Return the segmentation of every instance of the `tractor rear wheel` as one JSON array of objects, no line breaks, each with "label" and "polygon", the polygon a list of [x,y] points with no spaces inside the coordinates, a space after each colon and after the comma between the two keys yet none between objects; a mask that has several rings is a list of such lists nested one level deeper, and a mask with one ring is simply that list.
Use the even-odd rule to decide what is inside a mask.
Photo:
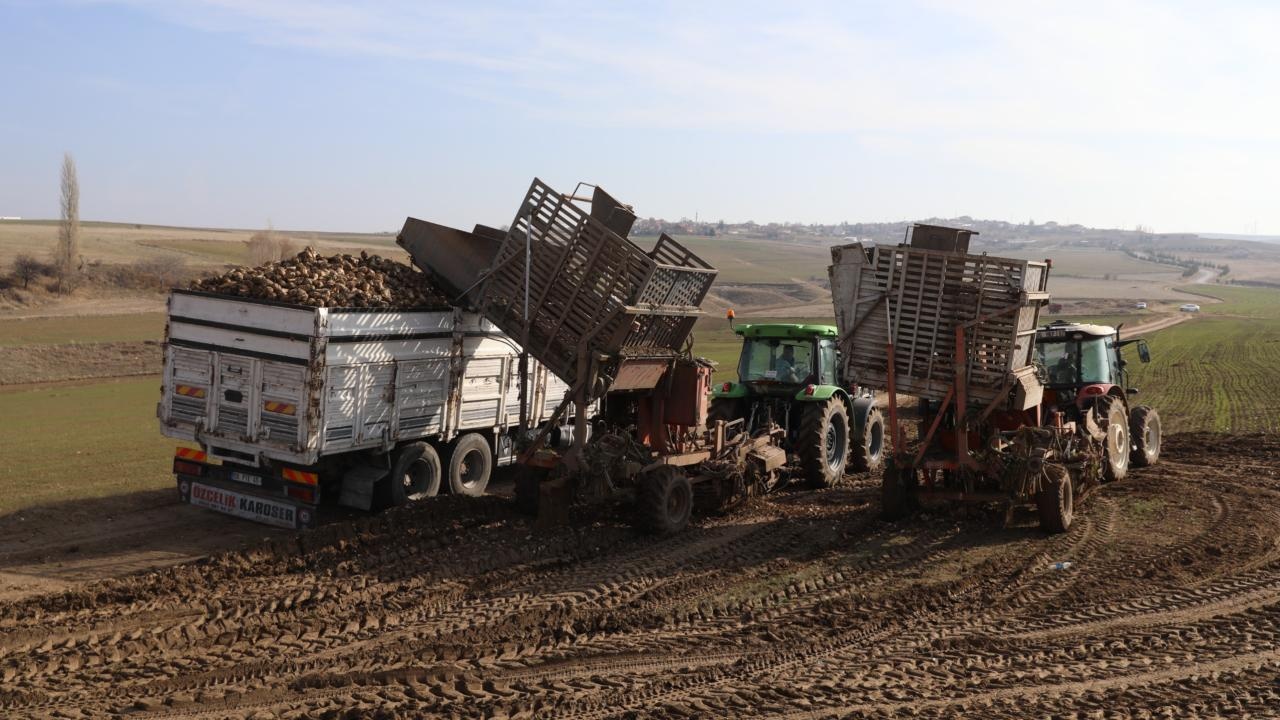
[{"label": "tractor rear wheel", "polygon": [[1132,445],[1131,462],[1134,467],[1145,467],[1155,464],[1158,460],[1161,448],[1161,425],[1159,416],[1156,410],[1149,406],[1141,405],[1133,408],[1130,413],[1129,422],[1129,428]]},{"label": "tractor rear wheel", "polygon": [[1074,495],[1071,477],[1064,466],[1054,463],[1047,463],[1044,467],[1045,477],[1042,481],[1041,488],[1037,494],[1036,499],[1041,528],[1050,533],[1061,533],[1067,531],[1072,523],[1074,511]]},{"label": "tractor rear wheel", "polygon": [[855,441],[852,445],[848,463],[850,468],[856,472],[873,472],[879,470],[885,462],[884,457],[885,425],[883,416],[879,408],[872,407],[855,434]]},{"label": "tractor rear wheel", "polygon": [[674,467],[662,466],[638,478],[637,495],[637,509],[641,523],[650,532],[661,535],[667,535],[679,532],[687,526],[690,519],[694,500],[692,486],[687,476]]},{"label": "tractor rear wheel", "polygon": [[797,443],[805,480],[813,488],[825,488],[835,486],[843,477],[849,454],[850,424],[844,401],[839,397],[833,396],[825,402],[809,404],[804,411]]},{"label": "tractor rear wheel", "polygon": [[[716,420],[728,422],[741,418],[745,416],[745,401],[740,398],[713,398],[708,409],[707,422],[708,428],[713,427]],[[738,433],[747,430],[744,425],[738,425],[735,429],[726,432],[726,440],[730,439]]]},{"label": "tractor rear wheel", "polygon": [[915,471],[909,468],[899,468],[895,459],[891,457],[885,460],[882,479],[882,518],[889,521],[894,521],[904,518],[914,510],[917,503],[915,495]]},{"label": "tractor rear wheel", "polygon": [[1106,405],[1104,411],[1106,418],[1106,437],[1104,441],[1104,479],[1108,482],[1120,480],[1127,476],[1130,460],[1129,420],[1126,416],[1124,405],[1119,399],[1105,399]]}]

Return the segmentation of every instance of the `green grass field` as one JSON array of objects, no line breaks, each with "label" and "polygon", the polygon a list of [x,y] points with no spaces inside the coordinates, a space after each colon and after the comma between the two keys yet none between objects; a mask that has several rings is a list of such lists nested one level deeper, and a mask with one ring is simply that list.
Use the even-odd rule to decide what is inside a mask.
[{"label": "green grass field", "polygon": [[1140,389],[1137,401],[1155,406],[1160,412],[1168,432],[1191,430],[1225,432],[1280,431],[1280,414],[1274,402],[1275,379],[1280,372],[1280,290],[1196,285],[1193,289],[1222,298],[1221,304],[1202,304],[1203,316],[1155,333],[1149,338],[1153,362],[1149,364],[1130,362],[1133,384]]},{"label": "green grass field", "polygon": [[1280,320],[1205,317],[1157,332],[1149,338],[1153,361],[1149,364],[1130,362],[1133,384],[1141,390],[1136,402],[1150,404],[1159,409],[1167,431],[1199,430],[1223,432],[1280,431],[1280,415],[1274,401],[1275,379],[1280,369]]},{"label": "green grass field", "polygon": [[1226,315],[1267,319],[1280,317],[1280,290],[1226,285],[1193,285],[1180,287],[1180,290],[1222,300],[1222,303],[1200,303],[1202,315]]},{"label": "green grass field", "polygon": [[6,419],[0,438],[0,515],[20,508],[77,498],[98,497],[165,487],[173,482],[171,471],[172,453],[177,443],[160,435],[154,409],[159,399],[159,377],[17,389],[0,389],[0,416]]},{"label": "green grass field", "polygon": [[0,346],[17,346],[122,341],[161,340],[164,334],[164,313],[141,313],[130,315],[81,316],[20,319],[0,319]]}]

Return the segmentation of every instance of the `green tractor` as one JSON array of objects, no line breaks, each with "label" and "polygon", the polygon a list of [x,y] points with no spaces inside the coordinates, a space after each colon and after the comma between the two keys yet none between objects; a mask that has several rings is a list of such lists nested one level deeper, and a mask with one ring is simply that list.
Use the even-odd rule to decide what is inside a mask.
[{"label": "green tractor", "polygon": [[799,458],[803,477],[810,486],[821,488],[836,485],[847,470],[862,472],[879,470],[885,459],[885,423],[872,393],[855,385],[846,386],[840,382],[836,327],[826,325],[770,323],[737,325],[733,330],[743,338],[736,382],[725,382],[713,391],[709,420],[744,421],[731,426],[732,430],[755,434],[775,425],[783,431],[783,448]]}]

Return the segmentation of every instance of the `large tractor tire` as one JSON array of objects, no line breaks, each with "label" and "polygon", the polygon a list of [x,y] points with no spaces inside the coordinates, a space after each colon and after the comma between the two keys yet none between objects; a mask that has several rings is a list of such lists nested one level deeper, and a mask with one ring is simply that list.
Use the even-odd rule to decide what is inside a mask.
[{"label": "large tractor tire", "polygon": [[447,477],[451,493],[470,496],[480,496],[484,494],[493,469],[493,454],[488,442],[483,436],[475,433],[468,433],[461,436],[456,440],[449,457]]},{"label": "large tractor tire", "polygon": [[425,442],[415,442],[404,445],[397,451],[394,463],[388,476],[379,481],[375,487],[374,505],[378,507],[399,506],[438,495],[442,481],[442,467],[440,458],[435,448]]},{"label": "large tractor tire", "polygon": [[895,521],[910,515],[918,507],[915,495],[915,471],[910,469],[900,469],[894,459],[890,457],[885,461],[882,479],[882,518],[889,521]]},{"label": "large tractor tire", "polygon": [[839,483],[843,476],[849,456],[850,424],[844,401],[839,397],[834,396],[824,402],[808,404],[805,408],[797,442],[797,447],[805,480],[812,488],[830,488]]},{"label": "large tractor tire", "polygon": [[1142,405],[1134,407],[1130,412],[1129,426],[1132,448],[1130,460],[1134,467],[1146,467],[1154,464],[1158,461],[1161,449],[1162,435],[1161,423],[1157,411],[1149,406]]},{"label": "large tractor tire", "polygon": [[646,474],[638,479],[637,496],[637,512],[641,525],[650,532],[660,535],[669,535],[682,531],[689,523],[694,502],[693,489],[688,477],[674,467],[664,466]]},{"label": "large tractor tire", "polygon": [[1074,514],[1074,495],[1071,477],[1065,467],[1055,463],[1049,463],[1044,466],[1045,477],[1036,498],[1041,528],[1052,534],[1065,532],[1070,528]]},{"label": "large tractor tire", "polygon": [[1103,399],[1105,405],[1100,407],[1106,417],[1106,437],[1104,441],[1104,454],[1103,473],[1105,482],[1117,481],[1126,477],[1129,468],[1131,452],[1129,430],[1129,419],[1126,415],[1124,405],[1119,399]]},{"label": "large tractor tire", "polygon": [[848,462],[850,469],[856,472],[874,472],[883,467],[885,460],[885,446],[886,428],[883,416],[879,408],[872,407],[869,411],[860,427],[856,429],[855,440],[852,444]]}]

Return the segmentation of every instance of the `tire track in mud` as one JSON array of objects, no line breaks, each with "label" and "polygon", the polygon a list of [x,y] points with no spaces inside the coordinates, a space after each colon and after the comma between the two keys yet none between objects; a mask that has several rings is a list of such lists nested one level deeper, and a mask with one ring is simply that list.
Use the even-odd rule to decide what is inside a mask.
[{"label": "tire track in mud", "polygon": [[[1087,715],[1117,707],[1144,712],[1191,708],[1204,715],[1276,708],[1280,654],[1280,442],[1268,436],[1169,438],[1169,463],[1100,489],[1082,509],[1070,534],[1058,537],[935,513],[897,524],[880,523],[871,481],[829,491],[784,493],[751,503],[736,515],[701,520],[688,534],[657,540],[636,534],[615,509],[587,510],[576,526],[537,534],[501,499],[455,500],[334,526],[193,564],[0,605],[0,713],[8,717],[96,716],[165,717],[575,717],[729,715],[940,717],[966,711],[986,716]],[[1072,560],[1071,571],[1048,570],[1055,560]]]}]

